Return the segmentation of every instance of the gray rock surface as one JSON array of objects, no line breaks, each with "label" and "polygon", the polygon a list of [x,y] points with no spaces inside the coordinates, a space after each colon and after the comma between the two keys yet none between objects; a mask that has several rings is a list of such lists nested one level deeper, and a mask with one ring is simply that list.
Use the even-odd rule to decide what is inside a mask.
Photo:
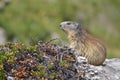
[{"label": "gray rock surface", "polygon": [[85,71],[85,78],[88,80],[120,80],[120,59],[118,58],[114,58],[112,59],[106,59],[103,65],[99,66],[97,66],[89,65],[89,67],[87,71],[86,73]]},{"label": "gray rock surface", "polygon": [[6,35],[4,29],[0,27],[0,45],[5,43],[6,41]]},{"label": "gray rock surface", "polygon": [[106,59],[105,63],[104,64],[106,65],[102,66],[95,66],[97,67],[94,66],[93,68],[97,69],[99,73],[100,79],[101,80],[120,80],[120,59],[115,58],[113,59]]}]

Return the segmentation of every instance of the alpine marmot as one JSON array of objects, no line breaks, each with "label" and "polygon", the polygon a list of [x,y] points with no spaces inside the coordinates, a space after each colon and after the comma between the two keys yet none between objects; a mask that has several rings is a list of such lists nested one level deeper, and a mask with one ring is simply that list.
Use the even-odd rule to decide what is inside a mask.
[{"label": "alpine marmot", "polygon": [[94,65],[99,66],[97,65],[101,65],[105,60],[106,56],[106,49],[104,45],[98,40],[87,33],[79,23],[70,21],[64,21],[66,22],[62,22],[60,25],[62,30],[66,33],[67,33],[69,42],[71,48],[75,49],[79,55],[87,58],[88,59],[88,63]]}]

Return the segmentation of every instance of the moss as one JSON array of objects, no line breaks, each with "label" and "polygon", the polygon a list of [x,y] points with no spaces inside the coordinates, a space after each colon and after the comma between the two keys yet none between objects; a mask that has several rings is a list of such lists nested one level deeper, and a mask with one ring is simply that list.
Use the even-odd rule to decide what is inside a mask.
[{"label": "moss", "polygon": [[44,71],[39,71],[39,76],[43,77],[47,77],[47,73],[43,70]]},{"label": "moss", "polygon": [[40,59],[43,57],[43,53],[39,53],[37,56],[39,60]]},{"label": "moss", "polygon": [[[0,54],[0,80],[3,80],[5,77],[5,72],[3,66],[5,61],[6,62],[11,63],[15,63],[16,61],[16,57],[15,56],[20,53],[18,47],[17,48],[18,43],[11,43],[9,42],[4,45],[1,45],[0,48],[1,49]],[[24,50],[24,47],[20,47],[23,48]],[[20,43],[19,45],[21,45]],[[21,48],[21,50],[22,50],[22,49]]]},{"label": "moss", "polygon": [[33,71],[32,69],[31,74],[31,75],[35,76],[46,77],[47,77],[47,73],[43,70],[39,71]]},{"label": "moss", "polygon": [[47,66],[49,70],[52,70],[53,68],[53,66],[51,65],[49,65]]},{"label": "moss", "polygon": [[53,73],[51,74],[50,75],[50,80],[57,79],[58,79],[58,74],[57,73]]},{"label": "moss", "polygon": [[33,45],[35,46],[31,46],[27,47],[28,52],[32,53],[36,52],[36,51],[38,47],[37,45]]},{"label": "moss", "polygon": [[5,72],[2,68],[2,70],[0,70],[0,80],[4,80],[6,76]]},{"label": "moss", "polygon": [[60,63],[60,67],[61,66],[68,68],[69,66],[68,62],[65,60],[61,61],[60,61],[59,65]]},{"label": "moss", "polygon": [[1,63],[0,68],[0,70],[3,70],[3,65]]},{"label": "moss", "polygon": [[[0,80],[5,80],[7,74],[11,74],[9,75],[19,78],[17,77],[22,76],[24,78],[29,77],[27,76],[37,79],[51,79],[49,80],[60,79],[58,78],[64,75],[64,77],[69,75],[67,75],[64,71],[61,75],[61,70],[58,69],[70,69],[68,68],[72,65],[69,64],[69,59],[70,59],[74,56],[67,57],[64,60],[64,55],[59,53],[55,55],[53,55],[53,52],[56,51],[60,51],[60,53],[64,53],[63,52],[62,50],[66,49],[67,53],[65,53],[63,54],[70,55],[68,54],[72,51],[67,51],[69,50],[63,47],[59,48],[59,47],[56,48],[57,45],[56,46],[51,44],[42,43],[37,45],[31,46],[25,46],[24,44],[18,43],[7,43],[7,44],[0,46]],[[63,55],[62,60],[61,62],[58,57],[59,56],[60,56]],[[47,52],[46,49],[43,45],[50,47],[50,48],[47,48],[48,50]],[[52,47],[57,49],[51,51],[51,48]],[[44,57],[45,56],[47,57]]]},{"label": "moss", "polygon": [[16,62],[16,58],[13,56],[12,56],[6,61],[9,63],[15,63]]},{"label": "moss", "polygon": [[45,68],[45,66],[41,64],[38,66],[39,71],[40,70],[44,70]]},{"label": "moss", "polygon": [[34,76],[38,76],[39,75],[37,71],[35,71],[31,70],[30,74]]}]

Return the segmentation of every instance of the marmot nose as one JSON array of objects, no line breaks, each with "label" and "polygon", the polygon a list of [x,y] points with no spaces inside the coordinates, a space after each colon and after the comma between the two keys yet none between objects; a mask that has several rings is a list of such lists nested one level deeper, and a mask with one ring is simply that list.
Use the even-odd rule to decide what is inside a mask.
[{"label": "marmot nose", "polygon": [[63,23],[60,23],[60,27],[63,28],[65,27],[65,22],[61,22]]},{"label": "marmot nose", "polygon": [[60,28],[64,28],[63,24],[61,22],[60,27]]},{"label": "marmot nose", "polygon": [[60,25],[60,28],[63,29],[64,29],[64,27],[61,23]]}]

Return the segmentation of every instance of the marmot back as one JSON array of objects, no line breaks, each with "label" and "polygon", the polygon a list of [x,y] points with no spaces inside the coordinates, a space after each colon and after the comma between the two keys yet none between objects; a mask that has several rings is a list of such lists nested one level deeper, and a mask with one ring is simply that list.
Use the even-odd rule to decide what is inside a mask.
[{"label": "marmot back", "polygon": [[79,23],[70,21],[64,21],[66,22],[62,22],[60,25],[64,32],[65,31],[67,33],[69,41],[70,47],[75,49],[79,55],[87,58],[88,59],[88,63],[89,63],[93,65],[100,65],[105,61],[106,55],[106,49],[102,43],[100,41],[88,34],[86,32],[81,26]]}]

